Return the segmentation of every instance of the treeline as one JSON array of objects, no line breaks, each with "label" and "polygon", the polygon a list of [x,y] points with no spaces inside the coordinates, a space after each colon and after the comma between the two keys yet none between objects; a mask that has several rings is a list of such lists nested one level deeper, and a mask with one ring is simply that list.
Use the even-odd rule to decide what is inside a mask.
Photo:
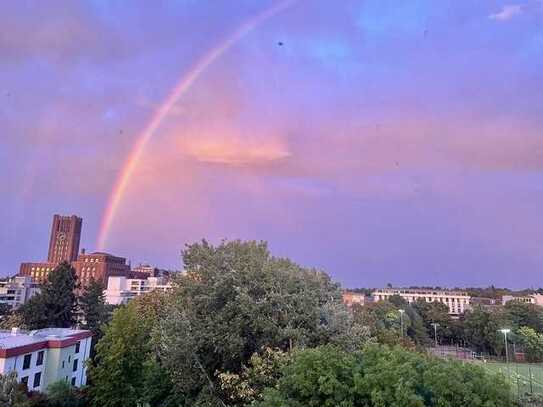
[{"label": "treeline", "polygon": [[[527,296],[533,294],[543,294],[543,288],[534,289],[530,288],[531,289],[514,290],[507,288],[498,288],[492,285],[488,287],[454,287],[454,288],[435,286],[410,286],[405,288],[411,289],[430,290],[449,290],[465,292],[472,297],[488,298],[490,299],[501,300],[502,296],[506,295],[519,296]],[[348,291],[363,294],[370,297],[377,288],[360,288],[349,289]],[[387,284],[386,288],[392,288],[392,284]]]},{"label": "treeline", "polygon": [[[453,319],[448,313],[448,306],[439,302],[426,302],[423,298],[411,303],[396,294],[387,301],[369,302],[363,306],[355,305],[353,309],[356,322],[370,329],[370,333],[382,343],[386,343],[391,345],[401,343],[413,347],[426,347],[436,342],[441,345],[459,345],[487,355],[503,355],[505,351],[504,337],[501,330],[509,328],[508,342],[515,349],[524,352],[528,361],[543,361],[543,308],[534,304],[512,301],[503,306],[485,306],[477,305],[467,311],[457,319]],[[404,313],[400,315],[402,309]]]}]

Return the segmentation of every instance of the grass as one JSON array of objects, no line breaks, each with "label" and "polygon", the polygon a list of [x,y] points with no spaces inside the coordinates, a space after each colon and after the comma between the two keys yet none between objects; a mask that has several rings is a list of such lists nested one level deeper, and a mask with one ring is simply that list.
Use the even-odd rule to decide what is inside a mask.
[{"label": "grass", "polygon": [[506,364],[502,362],[489,362],[485,363],[480,363],[480,365],[489,371],[495,373],[501,373],[510,381],[512,389],[515,393],[519,392],[521,395],[525,393],[538,394],[543,394],[543,364],[511,363]]}]

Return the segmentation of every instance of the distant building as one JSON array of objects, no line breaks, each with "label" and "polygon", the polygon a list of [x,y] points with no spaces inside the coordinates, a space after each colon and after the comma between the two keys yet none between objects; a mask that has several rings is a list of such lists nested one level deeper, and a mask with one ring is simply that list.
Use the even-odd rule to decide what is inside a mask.
[{"label": "distant building", "polygon": [[133,268],[132,269],[133,272],[137,273],[141,273],[142,275],[155,276],[155,275],[158,270],[157,268],[148,264],[139,264],[139,265]]},{"label": "distant building", "polygon": [[82,219],[74,215],[68,216],[54,215],[51,232],[47,262],[50,263],[58,264],[64,261],[69,263],[76,260],[78,255],[82,228]]},{"label": "distant building", "polygon": [[157,290],[166,292],[172,289],[171,283],[166,279],[162,277],[134,278],[127,278],[123,276],[110,276],[108,279],[107,288],[105,291],[106,302],[115,305],[124,304],[137,296],[153,291]]},{"label": "distant building", "polygon": [[465,292],[444,290],[422,289],[390,288],[375,290],[372,294],[374,301],[387,300],[393,295],[397,295],[403,298],[410,303],[414,302],[421,299],[427,302],[439,302],[444,304],[448,307],[450,315],[457,316],[463,313],[469,308],[470,300],[470,296]]},{"label": "distant building", "polygon": [[343,301],[347,306],[351,307],[355,304],[357,304],[363,306],[365,302],[365,295],[361,293],[352,292],[350,291],[344,291],[343,294]]},{"label": "distant building", "polygon": [[50,328],[27,332],[20,331],[17,327],[9,331],[0,331],[0,374],[7,374],[11,372],[16,372],[18,381],[26,384],[28,390],[45,391],[48,385],[61,380],[69,383],[74,386],[78,387],[86,384],[86,362],[89,357],[92,333],[86,330],[76,330],[61,328]]},{"label": "distant building", "polygon": [[17,276],[6,280],[0,281],[0,303],[8,304],[13,309],[15,309],[22,305],[35,294],[40,291],[39,285],[33,281],[31,277],[25,276]]},{"label": "distant building", "polygon": [[101,252],[96,252],[88,254],[82,252],[76,261],[72,263],[78,277],[80,283],[83,287],[89,284],[92,279],[99,281],[106,287],[109,276],[130,276],[130,266],[126,262],[125,258],[114,256],[110,254]]},{"label": "distant building", "polygon": [[520,296],[506,295],[502,296],[502,306],[511,301],[514,301],[533,304],[541,306],[543,306],[543,295],[541,294],[533,294],[525,296]]},{"label": "distant building", "polygon": [[86,254],[84,248],[78,256],[82,226],[82,219],[76,216],[68,216],[54,215],[52,224],[47,262],[22,263],[18,275],[31,277],[35,282],[42,284],[47,280],[48,274],[64,261],[70,263],[76,272],[81,288],[85,288],[92,279],[99,281],[106,287],[108,276],[130,276],[130,266],[126,264],[126,259],[106,253],[98,252]]}]

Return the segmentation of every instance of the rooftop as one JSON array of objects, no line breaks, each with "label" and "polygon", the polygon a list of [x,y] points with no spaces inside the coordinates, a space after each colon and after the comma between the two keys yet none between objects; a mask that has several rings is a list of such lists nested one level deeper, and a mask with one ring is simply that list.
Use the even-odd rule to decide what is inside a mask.
[{"label": "rooftop", "polygon": [[92,332],[85,330],[80,330],[65,328],[48,328],[31,331],[23,331],[15,328],[10,331],[8,330],[0,330],[0,349],[7,349],[44,342],[64,340],[84,336],[90,336]]}]

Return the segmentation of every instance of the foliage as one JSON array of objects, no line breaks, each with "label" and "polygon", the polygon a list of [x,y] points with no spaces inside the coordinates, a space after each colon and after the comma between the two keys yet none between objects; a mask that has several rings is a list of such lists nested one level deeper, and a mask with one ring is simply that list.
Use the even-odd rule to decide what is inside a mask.
[{"label": "foliage", "polygon": [[526,303],[513,300],[506,303],[504,308],[511,322],[513,327],[522,327],[524,326],[529,327],[537,331],[543,331],[543,308],[535,304]]},{"label": "foliage", "polygon": [[[423,320],[414,308],[402,298],[398,296],[391,296],[391,301],[380,301],[366,304],[360,307],[353,307],[355,322],[360,325],[367,327],[371,335],[377,338],[378,343],[391,345],[402,344],[408,347],[415,345],[423,346],[429,342],[427,334],[423,324]],[[400,314],[400,308],[405,311],[402,317]],[[403,326],[403,336],[402,333],[402,324]]]},{"label": "foliage", "polygon": [[419,298],[413,305],[414,308],[421,317],[428,337],[434,338],[435,334],[434,326],[432,324],[437,323],[438,325],[437,330],[438,342],[446,341],[450,343],[455,337],[456,330],[455,329],[454,322],[448,313],[449,309],[446,305],[440,302],[428,302],[423,299]]},{"label": "foliage", "polygon": [[27,329],[24,319],[24,315],[20,312],[16,311],[4,317],[0,321],[0,329],[9,330],[14,327],[17,327],[21,329]]},{"label": "foliage", "polygon": [[234,405],[240,405],[249,404],[262,398],[262,393],[266,387],[274,387],[279,379],[283,368],[287,365],[290,360],[290,354],[277,349],[265,348],[260,354],[256,353],[252,355],[248,363],[248,367],[244,366],[240,374],[225,372],[218,374],[220,388],[226,396],[229,404]]},{"label": "foliage", "polygon": [[21,387],[17,381],[17,374],[13,372],[5,375],[0,374],[0,407],[9,407],[17,405],[23,405],[27,400],[26,392],[24,390],[22,385]]},{"label": "foliage", "polygon": [[24,323],[28,329],[39,329],[49,327],[70,327],[74,324],[77,301],[75,290],[78,286],[75,270],[67,263],[63,262],[52,271],[48,275],[47,281],[43,286],[40,293],[35,295],[21,307],[20,311],[23,316]]},{"label": "foliage", "polygon": [[85,393],[78,389],[73,387],[65,381],[58,381],[48,386],[47,393],[48,407],[83,407],[88,405],[85,395]]},{"label": "foliage", "polygon": [[102,283],[93,279],[87,286],[79,299],[79,305],[84,321],[82,328],[87,329],[92,331],[94,335],[101,335],[101,327],[107,320],[108,316],[105,303],[104,288]]},{"label": "foliage", "polygon": [[517,337],[520,343],[523,347],[525,352],[526,358],[529,362],[539,362],[543,361],[543,334],[536,331],[532,328],[526,326],[520,328],[516,331]]},{"label": "foliage", "polygon": [[[163,315],[165,310],[161,293],[150,293],[133,300],[126,306],[120,307],[114,312],[113,317],[96,347],[95,363],[89,367],[89,377],[92,384],[90,390],[91,404],[98,407],[113,407],[146,403],[154,405],[155,399],[168,399],[171,386],[163,386],[168,379],[163,370],[157,368],[155,353],[151,340],[151,333],[153,326]],[[166,390],[167,394],[157,394],[157,389]]]},{"label": "foliage", "polygon": [[263,402],[257,402],[255,406],[266,407],[337,406],[346,407],[369,406],[437,406],[450,407],[464,405],[475,406],[512,406],[511,393],[508,385],[503,377],[491,375],[478,366],[445,361],[402,349],[370,344],[361,352],[348,353],[329,346],[303,350],[296,352],[291,363],[284,368],[284,373],[276,386],[265,390]]},{"label": "foliage", "polygon": [[503,340],[503,336],[498,330],[512,326],[503,310],[499,309],[488,310],[480,306],[477,306],[466,312],[464,318],[464,329],[466,341],[469,346],[480,352],[486,352],[492,354],[501,354],[504,349]]},{"label": "foliage", "polygon": [[183,254],[186,273],[177,280],[173,303],[168,318],[162,321],[159,332],[161,361],[168,369],[174,380],[177,391],[188,396],[190,403],[196,404],[204,400],[208,403],[221,405],[224,396],[217,382],[217,372],[240,373],[253,354],[266,347],[288,350],[298,346],[312,346],[335,341],[352,349],[360,345],[364,338],[364,330],[358,326],[354,335],[352,318],[341,301],[341,293],[338,286],[324,273],[300,267],[288,260],[271,257],[264,242],[224,242],[215,247],[204,241],[187,247]]}]

